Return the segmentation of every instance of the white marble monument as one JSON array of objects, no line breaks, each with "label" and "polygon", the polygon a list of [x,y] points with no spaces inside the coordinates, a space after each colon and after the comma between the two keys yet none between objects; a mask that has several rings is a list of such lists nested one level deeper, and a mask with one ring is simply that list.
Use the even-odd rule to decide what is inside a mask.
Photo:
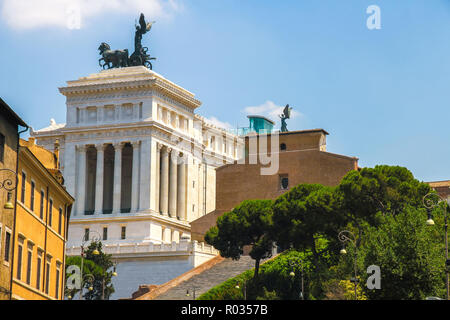
[{"label": "white marble monument", "polygon": [[215,209],[215,168],[242,156],[243,141],[238,137],[209,123],[194,111],[202,104],[193,94],[145,67],[128,67],[106,70],[68,83],[59,91],[66,97],[67,117],[66,124],[57,124],[52,120],[50,127],[31,132],[37,143],[52,151],[59,141],[60,163],[67,189],[76,199],[70,221],[67,255],[79,255],[84,238],[101,237],[105,252],[112,254],[118,263],[117,276],[113,283],[117,292],[111,298],[126,298],[142,284],[161,284],[206,261],[218,254],[216,250],[205,244],[190,241],[190,222]]}]

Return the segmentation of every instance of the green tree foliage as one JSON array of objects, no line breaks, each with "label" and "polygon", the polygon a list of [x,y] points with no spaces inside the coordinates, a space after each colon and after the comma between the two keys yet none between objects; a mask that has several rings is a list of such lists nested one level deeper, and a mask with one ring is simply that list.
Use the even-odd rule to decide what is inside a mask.
[{"label": "green tree foliage", "polygon": [[[329,238],[334,240],[338,226],[339,218],[338,204],[335,194],[335,188],[327,187],[317,184],[300,184],[281,196],[274,203],[273,212],[273,225],[271,232],[278,245],[284,248],[292,247],[301,251],[310,251],[312,255],[311,257],[314,268],[314,273],[315,277],[312,281],[314,287],[312,295],[319,297],[323,295],[321,283],[326,279],[327,271],[333,260],[332,257],[336,251],[332,241],[329,246]],[[319,246],[319,241],[323,241],[320,249]]]},{"label": "green tree foliage", "polygon": [[261,265],[261,273],[256,280],[253,276],[255,270],[249,270],[233,278],[229,279],[223,283],[209,290],[198,298],[200,300],[244,300],[244,289],[247,300],[299,300],[301,288],[301,275],[300,268],[295,268],[295,277],[290,276],[291,268],[289,261],[295,260],[303,260],[303,265],[306,298],[315,298],[310,295],[309,280],[311,272],[311,253],[300,252],[293,250],[287,250],[278,256],[267,261]]},{"label": "green tree foliage", "polygon": [[[326,292],[325,297],[326,300],[355,300],[354,285],[350,280],[331,279],[325,283]],[[363,285],[360,281],[357,286],[357,300],[367,300],[367,296],[364,293],[363,289]]]},{"label": "green tree foliage", "polygon": [[217,219],[217,225],[209,230],[205,236],[205,241],[215,247],[223,257],[231,258],[237,260],[243,253],[244,246],[251,246],[249,254],[255,261],[255,269],[254,276],[257,277],[259,272],[259,266],[261,259],[267,258],[271,256],[273,241],[269,236],[268,231],[271,225],[272,211],[272,200],[248,200],[243,202],[231,211],[226,213]]},{"label": "green tree foliage", "polygon": [[315,248],[318,235],[324,235],[335,232],[335,224],[337,215],[333,192],[333,188],[327,187],[317,184],[300,184],[284,194],[275,200],[273,208],[273,226],[271,231],[278,244],[284,248],[287,248],[292,246],[300,250],[311,249],[318,259],[318,253]]},{"label": "green tree foliage", "polygon": [[[102,274],[103,271],[102,268],[92,261],[84,258],[83,265],[83,270],[82,274],[86,275],[87,274]],[[66,268],[72,265],[76,265],[81,269],[81,256],[67,256],[66,259]],[[69,289],[66,287],[65,291],[65,295],[68,299],[72,300],[73,299],[77,299],[80,291],[79,289]],[[87,281],[84,284],[84,290],[87,290],[90,285]],[[72,275],[66,272],[66,282],[67,284],[67,279]]]},{"label": "green tree foliage", "polygon": [[364,221],[373,225],[377,224],[376,217],[376,213],[379,212],[395,214],[402,211],[407,205],[418,207],[422,206],[422,198],[432,190],[428,184],[418,181],[407,168],[396,166],[379,165],[374,168],[364,168],[360,170],[349,172],[342,180],[338,187],[337,194],[341,202],[341,215],[347,222],[351,222],[357,225]]},{"label": "green tree foliage", "polygon": [[[102,243],[100,242],[92,241],[85,251],[85,257],[83,260],[83,276],[84,280],[83,283],[84,293],[83,298],[87,300],[99,300],[103,299],[108,300],[111,294],[114,293],[114,288],[111,282],[114,270],[113,269],[114,263],[112,262],[111,255],[105,254],[102,250]],[[66,266],[75,265],[79,266],[81,269],[81,257],[66,257]],[[73,289],[75,290],[66,290],[66,296],[70,295],[73,299],[79,290]],[[98,255],[94,254],[94,250],[96,250],[100,253]],[[93,279],[90,277],[85,275],[92,275]],[[92,291],[87,288],[93,287]],[[71,275],[66,274],[66,278]]]},{"label": "green tree foliage", "polygon": [[[365,287],[366,295],[371,299],[423,299],[428,296],[436,296],[445,297],[445,283],[444,264],[445,266],[443,223],[442,217],[435,217],[436,226],[426,226],[427,215],[425,210],[411,207],[405,207],[402,212],[395,215],[379,215],[380,223],[376,226],[369,226],[364,233],[364,238],[358,253],[360,257],[360,264],[365,266],[376,265],[381,268],[381,290],[369,290]],[[364,283],[369,275],[364,272],[363,277]]]},{"label": "green tree foliage", "polygon": [[274,291],[268,291],[266,287],[263,287],[263,292],[262,296],[257,297],[256,300],[281,300],[277,293]]},{"label": "green tree foliage", "polygon": [[[217,226],[210,229],[205,239],[219,250],[223,256],[238,259],[242,253],[244,245],[253,244],[252,258],[256,259],[268,253],[270,241],[274,241],[283,249],[293,248],[306,255],[303,260],[309,265],[304,273],[306,285],[305,292],[309,299],[337,298],[350,299],[355,295],[349,288],[349,280],[353,275],[353,255],[358,249],[357,270],[361,281],[358,288],[358,298],[381,299],[421,299],[427,296],[443,296],[444,284],[444,270],[443,237],[437,217],[434,229],[425,225],[426,213],[423,207],[423,197],[432,190],[428,184],[418,181],[407,168],[381,165],[374,168],[365,168],[349,172],[335,188],[316,184],[300,184],[277,198],[270,209],[270,202],[263,204],[257,200],[247,201],[218,219]],[[255,299],[259,297],[289,299],[299,297],[287,284],[289,268],[283,255],[260,268],[262,274],[248,283],[249,296]],[[365,285],[368,275],[365,271],[370,264],[380,266],[382,275],[382,290],[366,290]],[[346,245],[348,253],[344,258],[338,255],[342,245],[338,239],[338,233],[345,229],[356,235],[356,245]],[[233,286],[220,288],[218,295],[211,291],[209,297],[220,298],[227,297],[231,299],[239,295]],[[259,268],[256,262],[255,275]]]}]

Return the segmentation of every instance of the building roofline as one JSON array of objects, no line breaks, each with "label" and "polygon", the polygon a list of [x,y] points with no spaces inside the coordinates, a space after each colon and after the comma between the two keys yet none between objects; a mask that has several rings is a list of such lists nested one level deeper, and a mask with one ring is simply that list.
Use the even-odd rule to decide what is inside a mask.
[{"label": "building roofline", "polygon": [[48,168],[45,167],[45,166],[36,156],[31,150],[31,149],[27,147],[29,146],[21,145],[20,146],[19,152],[23,150],[23,153],[27,155],[39,166],[43,169],[44,174],[48,176],[53,182],[66,196],[72,200],[72,205],[75,200],[75,198],[66,190],[65,186],[60,183],[53,175]]},{"label": "building roofline", "polygon": [[[320,129],[315,129],[301,130],[282,132],[278,131],[265,134],[266,135],[277,134],[281,135],[300,134],[317,133],[321,132],[326,135],[330,135],[329,134],[326,130],[319,128]],[[245,136],[246,137],[256,137],[260,134],[251,134],[251,133]]]},{"label": "building roofline", "polygon": [[433,181],[425,182],[428,184],[432,187],[450,187],[450,180],[441,180],[439,181]]},{"label": "building roofline", "polygon": [[15,120],[17,124],[23,127],[29,128],[29,127],[13,110],[1,97],[0,99],[0,108],[2,111],[2,113],[5,113],[7,117],[9,117]]},{"label": "building roofline", "polygon": [[329,135],[329,133],[325,130],[321,128],[316,128],[318,129],[299,130],[294,131],[280,132],[278,133],[282,135],[297,134],[304,134],[318,132],[322,132],[326,135]]}]

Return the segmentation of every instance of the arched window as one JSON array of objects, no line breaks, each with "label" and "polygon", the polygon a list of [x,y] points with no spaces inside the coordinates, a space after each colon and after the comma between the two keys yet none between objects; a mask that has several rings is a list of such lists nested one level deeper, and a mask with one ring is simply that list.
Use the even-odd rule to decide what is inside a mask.
[{"label": "arched window", "polygon": [[284,174],[279,176],[280,186],[280,190],[288,190],[289,188],[289,179],[287,174]]},{"label": "arched window", "polygon": [[281,143],[280,146],[280,151],[286,151],[287,148],[285,143]]}]

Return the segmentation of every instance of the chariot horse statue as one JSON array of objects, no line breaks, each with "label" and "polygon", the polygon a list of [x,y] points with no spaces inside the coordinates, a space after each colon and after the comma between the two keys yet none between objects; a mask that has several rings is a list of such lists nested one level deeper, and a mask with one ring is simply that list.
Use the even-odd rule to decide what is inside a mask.
[{"label": "chariot horse statue", "polygon": [[152,65],[150,61],[157,59],[148,55],[148,48],[142,46],[142,36],[151,30],[151,28],[154,22],[148,23],[145,20],[145,16],[141,13],[139,20],[139,24],[136,24],[135,41],[135,50],[131,56],[128,56],[128,49],[120,50],[111,50],[109,45],[104,42],[100,45],[99,50],[102,57],[99,61],[99,64],[103,69],[108,68],[108,69],[132,66],[144,66],[152,70]]},{"label": "chariot horse statue", "polygon": [[110,46],[106,42],[102,42],[98,49],[103,58],[99,59],[99,64],[104,70],[106,66],[109,69],[113,68],[126,67],[128,66],[128,49],[120,50],[111,50]]}]

